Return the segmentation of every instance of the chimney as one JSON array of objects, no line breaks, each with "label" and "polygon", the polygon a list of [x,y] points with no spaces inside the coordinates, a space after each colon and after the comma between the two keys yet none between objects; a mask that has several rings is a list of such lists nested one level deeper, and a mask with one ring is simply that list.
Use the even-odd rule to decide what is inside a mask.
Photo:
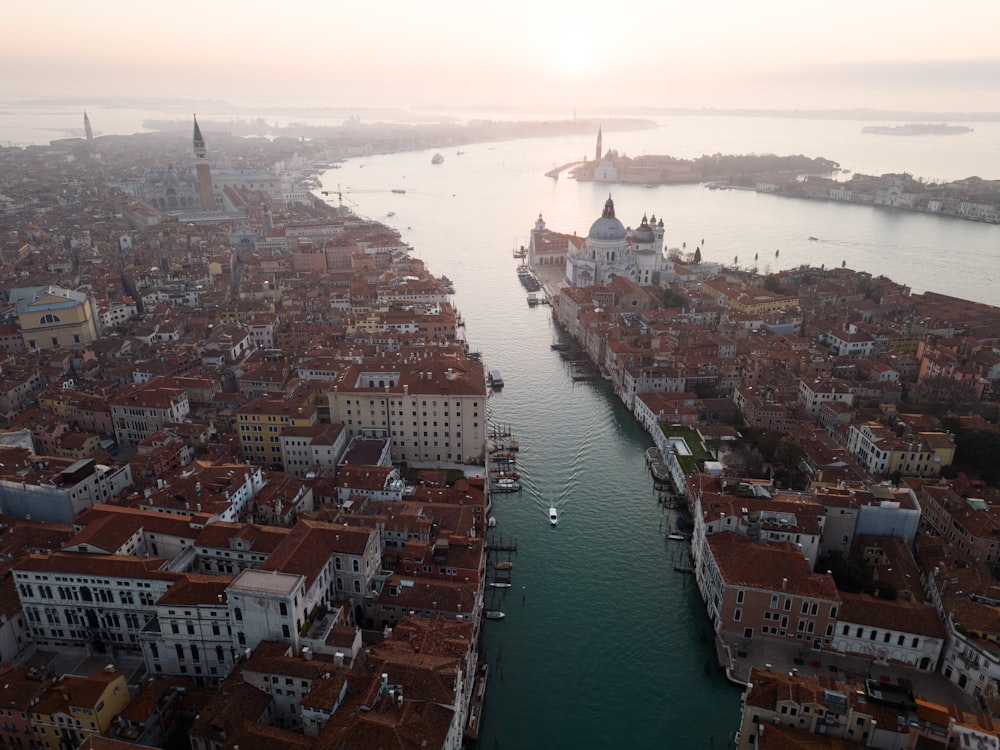
[{"label": "chimney", "polygon": [[787,589],[788,579],[783,577],[782,582],[782,590],[786,590]]}]

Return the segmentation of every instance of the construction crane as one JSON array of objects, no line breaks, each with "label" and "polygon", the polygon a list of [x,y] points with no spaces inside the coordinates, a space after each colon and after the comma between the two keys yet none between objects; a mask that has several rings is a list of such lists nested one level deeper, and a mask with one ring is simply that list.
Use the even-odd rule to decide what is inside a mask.
[{"label": "construction crane", "polygon": [[[336,190],[324,190],[320,191],[322,195],[328,197],[337,195],[338,205],[342,214],[343,210],[344,196],[354,193],[388,193],[405,194],[407,190],[401,189],[356,189],[349,186],[345,189],[341,189],[339,183]],[[348,202],[354,206],[358,206],[355,202],[347,197]]]},{"label": "construction crane", "polygon": [[[333,191],[329,190],[321,190],[322,195],[329,197],[332,195],[336,195],[338,200],[338,210],[342,216],[344,207],[343,203],[344,199],[344,192],[352,192],[349,187],[347,191],[342,190],[338,183],[337,190]],[[357,206],[357,204],[352,200],[348,199],[352,205]]]}]

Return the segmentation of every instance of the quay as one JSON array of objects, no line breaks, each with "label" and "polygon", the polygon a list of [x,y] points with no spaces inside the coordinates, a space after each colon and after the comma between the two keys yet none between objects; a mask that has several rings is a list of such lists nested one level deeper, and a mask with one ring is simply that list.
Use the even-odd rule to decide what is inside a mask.
[{"label": "quay", "polygon": [[545,176],[553,178],[558,178],[561,172],[584,163],[581,161],[572,161],[553,168],[544,174]]}]

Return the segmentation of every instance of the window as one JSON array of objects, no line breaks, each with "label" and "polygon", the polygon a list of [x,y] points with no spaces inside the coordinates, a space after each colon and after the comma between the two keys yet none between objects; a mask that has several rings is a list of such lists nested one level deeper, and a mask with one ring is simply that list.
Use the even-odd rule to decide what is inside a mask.
[{"label": "window", "polygon": [[739,591],[738,589],[736,601],[738,604],[742,604],[744,601],[745,590],[741,589]]}]

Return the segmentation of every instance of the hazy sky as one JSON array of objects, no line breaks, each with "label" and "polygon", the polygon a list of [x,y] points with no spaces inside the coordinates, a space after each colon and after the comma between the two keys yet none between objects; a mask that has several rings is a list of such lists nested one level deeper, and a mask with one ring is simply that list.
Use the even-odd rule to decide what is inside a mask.
[{"label": "hazy sky", "polygon": [[528,107],[543,103],[580,109],[609,106],[776,106],[809,108],[855,106],[979,110],[999,110],[1000,59],[996,34],[1000,24],[1000,1],[842,0],[831,2],[764,0],[567,2],[508,0],[503,2],[363,0],[269,0],[176,0],[160,3],[108,0],[32,0],[5,4],[0,41],[0,97],[171,97],[257,103],[307,102],[339,105],[432,103],[464,107],[493,103]]}]

